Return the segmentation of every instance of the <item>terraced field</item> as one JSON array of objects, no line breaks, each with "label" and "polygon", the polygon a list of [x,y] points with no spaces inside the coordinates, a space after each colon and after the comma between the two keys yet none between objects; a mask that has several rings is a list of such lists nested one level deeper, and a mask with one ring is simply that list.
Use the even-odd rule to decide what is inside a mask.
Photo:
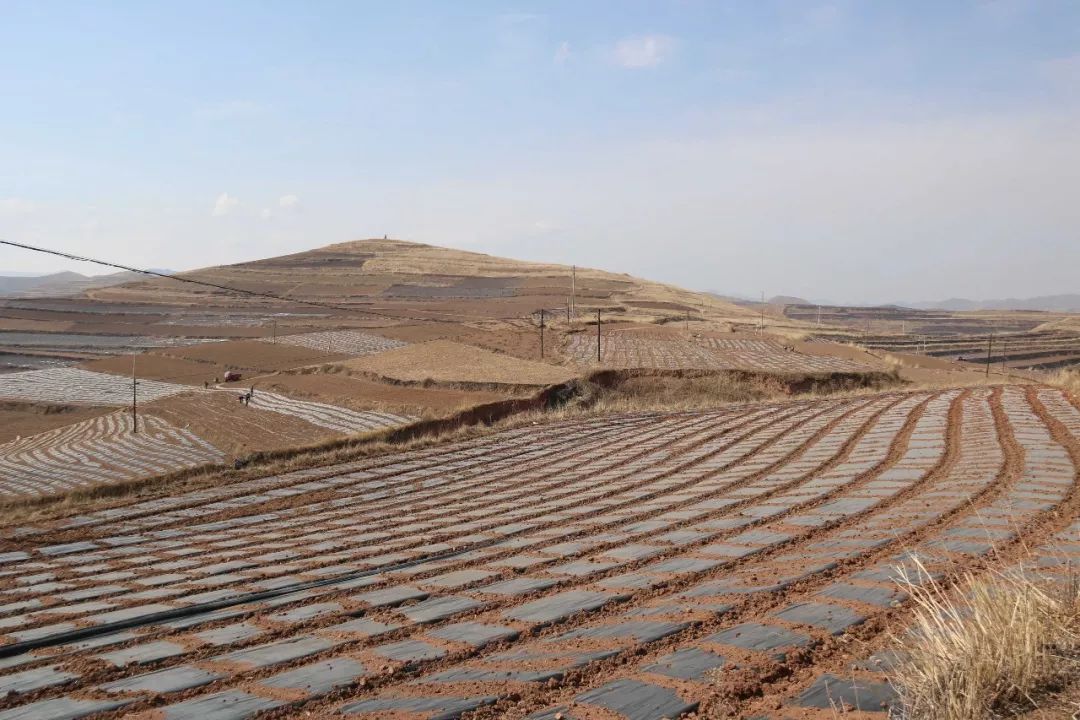
[{"label": "terraced field", "polygon": [[[131,401],[132,387],[130,378],[74,368],[51,368],[30,371],[0,374],[0,399],[6,399],[31,402],[117,406],[129,405]],[[189,391],[190,387],[177,384],[148,380],[138,380],[138,397],[140,401],[151,401]]]},{"label": "terraced field", "polygon": [[[277,337],[276,342],[309,348],[322,351],[357,356],[368,355],[405,346],[408,343],[358,331],[343,330],[306,333]],[[261,338],[265,341],[272,342],[267,338]]]},{"label": "terraced field", "polygon": [[[605,367],[624,368],[689,369],[727,370],[732,369],[798,373],[835,372],[864,372],[874,368],[842,358],[813,355],[785,349],[781,344],[765,340],[698,338],[688,340],[647,338],[618,333],[612,333],[601,338],[601,365]],[[566,353],[574,363],[580,366],[596,365],[596,335],[576,334],[569,337]]]},{"label": "terraced field", "polygon": [[463,442],[222,486],[75,516],[48,526],[7,529],[0,558],[0,720],[128,714],[148,718],[247,718],[258,714],[411,718],[502,717],[659,720],[686,713],[830,719],[844,701],[881,718],[892,697],[869,656],[852,671],[852,650],[875,647],[888,620],[903,620],[905,598],[891,580],[913,551],[943,573],[996,553],[1008,561],[1033,547],[1046,567],[1080,559],[1075,484],[1080,453],[1080,411],[1057,389],[1005,387],[884,395],[673,414],[644,414],[577,420],[511,430]]},{"label": "terraced field", "polygon": [[140,418],[138,434],[133,432],[134,422],[129,412],[120,411],[0,445],[0,496],[30,496],[43,495],[75,488],[167,473],[207,463],[222,462],[224,454],[189,431],[175,427],[157,417],[147,416]]},{"label": "terraced field", "polygon": [[254,408],[297,418],[313,425],[344,434],[364,432],[406,424],[414,419],[410,417],[393,413],[370,411],[356,411],[333,405],[298,400],[267,391],[258,390],[252,396],[248,407]]},{"label": "terraced field", "polygon": [[924,354],[935,357],[963,357],[967,362],[986,363],[988,359],[993,364],[1005,364],[1010,367],[1022,369],[1048,370],[1064,367],[1080,365],[1080,334],[1064,330],[1035,330],[1031,331],[995,335],[992,346],[989,342],[989,332],[979,335],[928,336],[912,334],[904,335],[832,336],[832,338],[854,342],[870,348],[892,352]]}]

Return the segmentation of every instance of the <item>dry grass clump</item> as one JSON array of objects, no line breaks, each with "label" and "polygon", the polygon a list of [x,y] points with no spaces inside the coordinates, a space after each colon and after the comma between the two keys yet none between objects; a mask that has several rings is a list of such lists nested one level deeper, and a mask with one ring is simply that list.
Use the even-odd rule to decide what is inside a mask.
[{"label": "dry grass clump", "polygon": [[1080,370],[1068,368],[1059,371],[1052,376],[1050,383],[1066,390],[1078,398],[1080,398]]},{"label": "dry grass clump", "polygon": [[734,375],[721,374],[694,378],[652,377],[631,377],[612,387],[592,386],[582,399],[591,411],[599,414],[644,411],[676,412],[712,408],[732,403],[758,401],[779,397],[781,392],[771,391],[762,385],[750,383]]},{"label": "dry grass clump", "polygon": [[981,577],[967,571],[960,580],[947,586],[935,582],[916,558],[914,570],[901,569],[903,589],[910,594],[914,607],[913,623],[907,635],[893,636],[898,658],[891,678],[903,701],[899,716],[905,720],[981,720],[1012,715],[1036,707],[1039,696],[1080,677],[1080,587],[1074,579],[1064,582],[1026,573],[1021,569],[991,570]]},{"label": "dry grass clump", "polygon": [[745,371],[704,371],[699,373],[674,371],[601,371],[588,378],[576,404],[588,406],[593,413],[649,411],[679,412],[714,408],[730,404],[800,398],[832,397],[879,392],[899,387],[902,383],[894,373],[834,373],[786,375]]}]

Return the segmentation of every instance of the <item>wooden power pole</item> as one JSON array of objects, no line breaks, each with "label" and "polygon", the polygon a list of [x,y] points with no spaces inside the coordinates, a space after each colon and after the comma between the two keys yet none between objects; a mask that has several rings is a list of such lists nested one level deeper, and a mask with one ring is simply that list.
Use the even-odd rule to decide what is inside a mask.
[{"label": "wooden power pole", "polygon": [[132,360],[132,401],[133,423],[133,433],[137,434],[138,430],[137,411],[137,384],[135,368],[135,356],[133,353]]},{"label": "wooden power pole", "polygon": [[601,361],[601,313],[599,309],[597,311],[597,359],[598,365]]},{"label": "wooden power pole", "polygon": [[992,331],[988,338],[988,345],[986,367],[985,375],[988,379],[990,369],[992,352],[993,333]]},{"label": "wooden power pole", "polygon": [[576,264],[572,268],[572,312],[576,317]]}]

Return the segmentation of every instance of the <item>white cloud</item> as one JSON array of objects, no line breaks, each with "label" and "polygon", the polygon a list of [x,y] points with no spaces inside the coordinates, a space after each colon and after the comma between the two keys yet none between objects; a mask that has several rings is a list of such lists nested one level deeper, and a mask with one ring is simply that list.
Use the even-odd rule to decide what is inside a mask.
[{"label": "white cloud", "polygon": [[564,40],[558,47],[554,55],[553,60],[556,64],[562,65],[570,59],[572,55],[572,51],[568,42]]},{"label": "white cloud", "polygon": [[294,194],[287,194],[280,197],[274,205],[263,208],[260,212],[260,217],[264,220],[269,220],[280,215],[289,215],[299,213],[302,207],[300,198]]},{"label": "white cloud", "polygon": [[612,55],[615,62],[624,68],[635,69],[655,67],[669,57],[675,46],[675,39],[665,35],[644,35],[627,37],[618,41],[614,47]]},{"label": "white cloud", "polygon": [[221,217],[228,214],[239,204],[239,200],[235,197],[231,196],[226,192],[222,192],[218,197],[215,202],[212,212],[212,216],[217,217]]},{"label": "white cloud", "polygon": [[0,198],[0,216],[15,216],[28,214],[34,212],[37,208],[36,204],[23,198],[13,197]]}]

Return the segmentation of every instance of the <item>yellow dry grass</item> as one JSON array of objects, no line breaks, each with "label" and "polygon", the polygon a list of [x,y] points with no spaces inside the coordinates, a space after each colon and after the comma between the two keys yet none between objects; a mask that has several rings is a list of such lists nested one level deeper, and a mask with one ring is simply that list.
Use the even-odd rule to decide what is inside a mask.
[{"label": "yellow dry grass", "polygon": [[[332,245],[280,258],[190,271],[185,276],[252,290],[268,291],[295,298],[306,297],[323,301],[352,302],[359,298],[379,298],[386,308],[409,308],[424,312],[432,305],[424,300],[389,300],[382,297],[381,292],[394,284],[445,285],[452,278],[520,278],[524,285],[511,285],[517,295],[535,300],[536,306],[550,309],[554,297],[560,305],[570,288],[571,266],[523,261],[417,243],[392,240],[359,240]],[[626,275],[581,267],[577,268],[578,305],[584,317],[598,307],[646,322],[668,319],[679,312],[628,307],[622,303],[674,303],[694,309],[713,320],[738,319],[745,321],[756,316],[754,312],[710,295]],[[89,295],[100,300],[195,303],[204,300],[201,292],[168,280],[138,282],[94,291]],[[506,298],[477,298],[456,303],[464,306],[490,309],[493,316],[506,316]],[[244,307],[251,309],[269,301],[244,299]]]},{"label": "yellow dry grass", "polygon": [[685,412],[710,409],[732,404],[775,401],[800,398],[852,396],[878,393],[887,390],[900,388],[902,383],[896,375],[888,373],[802,375],[787,377],[772,374],[735,371],[713,371],[683,375],[661,371],[636,375],[632,371],[619,381],[601,384],[587,380],[579,381],[579,395],[561,408],[546,412],[547,416],[596,415],[636,412]]},{"label": "yellow dry grass", "polygon": [[567,381],[575,375],[565,368],[527,360],[445,340],[435,340],[341,362],[335,365],[354,371],[405,382],[423,383],[429,381],[437,383],[489,385],[548,385]]},{"label": "yellow dry grass", "polygon": [[1044,691],[1078,676],[1080,639],[1080,587],[1074,578],[1064,581],[1041,577],[1019,569],[992,569],[981,577],[966,571],[957,582],[945,586],[934,581],[918,559],[913,569],[901,568],[901,586],[912,598],[915,613],[909,633],[893,637],[898,660],[892,672],[892,681],[902,697],[904,720],[978,720],[1005,716],[1035,707]]},{"label": "yellow dry grass", "polygon": [[1051,376],[1050,383],[1064,389],[1070,393],[1076,398],[1080,398],[1080,369],[1063,369]]}]

